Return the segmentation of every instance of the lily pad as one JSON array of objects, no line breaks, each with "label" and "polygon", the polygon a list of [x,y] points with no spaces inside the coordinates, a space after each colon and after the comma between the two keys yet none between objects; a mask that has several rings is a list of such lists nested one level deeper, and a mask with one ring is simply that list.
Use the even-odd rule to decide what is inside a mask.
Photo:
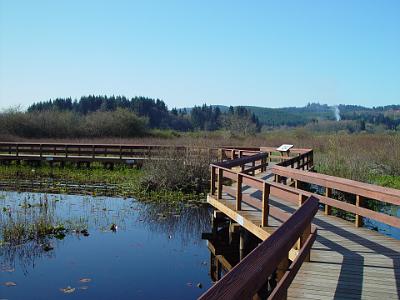
[{"label": "lily pad", "polygon": [[88,286],[82,286],[78,288],[81,290],[86,290],[90,287]]},{"label": "lily pad", "polygon": [[71,287],[72,286],[68,286],[64,288],[60,288],[60,291],[67,294],[72,293],[75,291],[75,288]]},{"label": "lily pad", "polygon": [[12,287],[18,285],[16,283],[11,281],[8,281],[3,284],[3,285],[7,287]]}]

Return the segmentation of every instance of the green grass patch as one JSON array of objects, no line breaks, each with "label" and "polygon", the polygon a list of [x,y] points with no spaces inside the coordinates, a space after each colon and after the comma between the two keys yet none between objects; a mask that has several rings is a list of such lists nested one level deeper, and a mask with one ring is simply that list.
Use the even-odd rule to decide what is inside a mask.
[{"label": "green grass patch", "polygon": [[[175,203],[190,200],[195,200],[199,201],[205,199],[205,193],[199,193],[176,190],[165,190],[161,189],[155,190],[150,190],[142,183],[145,173],[143,170],[132,168],[125,166],[117,166],[112,170],[106,169],[100,164],[94,164],[89,168],[78,168],[68,164],[63,168],[57,166],[51,167],[47,165],[43,165],[39,167],[33,167],[24,164],[20,165],[11,164],[7,166],[4,165],[0,166],[0,179],[15,183],[16,190],[19,190],[18,180],[29,180],[44,183],[40,186],[49,188],[46,190],[34,190],[37,191],[60,193],[77,193],[74,189],[64,184],[66,183],[83,186],[85,185],[108,186],[112,186],[112,189],[107,189],[107,195],[126,197],[132,197],[139,200],[148,201]],[[82,193],[94,195],[100,195],[104,193],[104,190],[100,188],[88,188],[86,191],[81,188],[78,193]],[[14,187],[10,186],[11,190]]]}]

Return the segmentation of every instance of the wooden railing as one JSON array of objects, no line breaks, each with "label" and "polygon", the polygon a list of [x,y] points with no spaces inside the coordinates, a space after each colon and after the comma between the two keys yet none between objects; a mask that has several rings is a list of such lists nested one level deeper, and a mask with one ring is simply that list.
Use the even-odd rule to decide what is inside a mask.
[{"label": "wooden railing", "polygon": [[[268,220],[270,216],[284,223],[258,247],[203,295],[200,299],[251,299],[272,272],[277,271],[278,284],[268,299],[280,299],[285,297],[288,288],[302,263],[308,259],[312,244],[315,239],[316,232],[312,229],[299,240],[296,246],[295,241],[299,239],[299,232],[304,232],[302,225],[311,223],[312,218],[318,210],[318,201],[325,205],[325,213],[330,215],[332,207],[355,214],[355,223],[357,227],[362,225],[362,218],[366,217],[394,227],[400,227],[400,218],[375,211],[363,206],[363,202],[368,199],[400,206],[400,190],[386,188],[336,177],[310,172],[313,168],[313,151],[309,149],[295,149],[291,152],[291,156],[283,157],[272,148],[262,147],[251,156],[241,157],[230,150],[231,157],[240,157],[230,161],[225,161],[211,165],[211,195],[219,201],[225,193],[235,198],[235,209],[239,212],[242,208],[243,203],[258,208],[261,212],[261,227],[268,226]],[[298,205],[299,209],[292,215],[276,207],[270,205],[269,197],[275,197]],[[264,171],[270,161],[278,162],[271,167],[271,173],[275,179],[274,183],[249,175],[254,173],[254,168]],[[354,195],[355,200],[354,204],[334,199],[333,194],[337,191]],[[325,189],[325,195],[318,195],[301,188],[306,184],[314,185]],[[249,187],[262,192],[261,200],[243,192],[243,186]],[[287,255],[294,261],[288,268]],[[283,255],[286,265],[282,261],[279,255]],[[293,249],[297,250],[293,258]]]},{"label": "wooden railing", "polygon": [[220,149],[215,148],[175,146],[153,145],[100,144],[54,143],[12,143],[0,142],[0,159],[44,159],[47,157],[64,160],[73,157],[76,159],[82,158],[91,161],[98,159],[113,158],[113,160],[140,159],[155,158],[157,157],[164,158],[169,151],[180,152],[193,155],[203,152],[207,152],[211,156],[216,157],[223,154]]},{"label": "wooden railing", "polygon": [[260,151],[268,153],[270,162],[275,162],[281,166],[288,167],[305,170],[309,170],[313,168],[313,150],[311,149],[291,148],[289,154],[280,152],[275,149],[276,148],[270,147],[260,147]]},{"label": "wooden railing", "polygon": [[[311,197],[306,200],[302,206],[267,239],[263,242],[248,255],[220,280],[199,298],[203,300],[214,299],[251,299],[263,286],[269,277],[276,271],[277,285],[273,290],[268,299],[281,299],[286,297],[287,290],[301,266],[303,262],[309,260],[309,255],[311,247],[316,237],[316,228],[311,226],[312,220],[318,209],[318,199]],[[300,247],[297,257],[290,263],[288,256],[289,252],[298,241],[300,240]]]},{"label": "wooden railing", "polygon": [[[322,188],[326,191],[324,196],[318,195],[318,199],[325,205],[325,214],[331,214],[331,208],[333,207],[355,214],[355,227],[362,226],[362,218],[366,217],[395,227],[400,228],[400,218],[372,210],[363,206],[363,202],[369,199],[384,203],[388,203],[394,205],[400,205],[400,190],[382,187],[347,179],[315,173],[296,170],[279,166],[273,166],[271,170],[276,176],[277,183],[286,183],[288,178],[292,179],[297,192],[307,196],[313,194],[301,189],[304,183],[312,184]],[[339,191],[349,194],[354,195],[354,204],[338,200],[332,197],[335,191]]]}]

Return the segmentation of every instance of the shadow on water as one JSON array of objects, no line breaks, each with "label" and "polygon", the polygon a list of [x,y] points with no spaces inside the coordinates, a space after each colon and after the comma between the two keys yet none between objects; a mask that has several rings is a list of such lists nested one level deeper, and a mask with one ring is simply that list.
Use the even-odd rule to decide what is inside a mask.
[{"label": "shadow on water", "polygon": [[[208,250],[201,236],[202,232],[210,230],[210,208],[204,204],[193,202],[170,205],[118,198],[36,193],[2,192],[0,196],[0,259],[0,296],[9,299],[57,299],[67,292],[72,299],[90,298],[103,299],[179,299],[195,298],[212,284],[208,276]],[[47,228],[46,234],[33,234],[43,228]],[[10,237],[6,230],[14,230],[14,239]],[[31,224],[41,224],[40,227]]]}]

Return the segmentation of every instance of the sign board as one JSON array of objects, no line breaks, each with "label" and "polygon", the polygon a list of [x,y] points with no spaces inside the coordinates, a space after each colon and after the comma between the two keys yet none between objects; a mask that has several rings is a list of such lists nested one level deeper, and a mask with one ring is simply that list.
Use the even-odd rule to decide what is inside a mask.
[{"label": "sign board", "polygon": [[283,144],[275,150],[278,150],[276,151],[284,152],[288,152],[293,146],[294,145],[287,144]]}]

